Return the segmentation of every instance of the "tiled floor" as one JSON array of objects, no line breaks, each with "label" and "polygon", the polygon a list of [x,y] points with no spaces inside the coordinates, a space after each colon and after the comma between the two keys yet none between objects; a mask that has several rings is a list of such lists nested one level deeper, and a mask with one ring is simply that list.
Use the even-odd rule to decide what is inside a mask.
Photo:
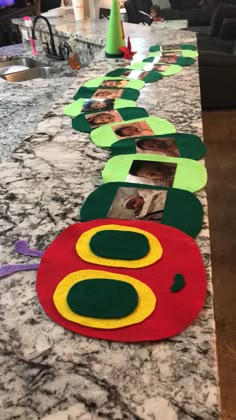
[{"label": "tiled floor", "polygon": [[236,110],[231,112],[222,111],[220,112],[204,112],[203,116],[204,128],[204,136],[208,151],[206,160],[209,178],[208,185],[209,212],[212,250],[213,276],[215,299],[215,311],[217,335],[217,341],[222,402],[223,420],[236,420]]}]

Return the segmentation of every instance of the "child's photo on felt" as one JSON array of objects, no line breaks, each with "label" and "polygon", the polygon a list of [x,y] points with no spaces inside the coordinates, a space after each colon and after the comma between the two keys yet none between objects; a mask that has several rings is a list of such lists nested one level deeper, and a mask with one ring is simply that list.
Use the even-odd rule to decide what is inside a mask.
[{"label": "child's photo on felt", "polygon": [[131,220],[152,220],[156,222],[161,222],[166,201],[167,191],[163,190],[158,191],[156,190],[140,188],[134,188],[120,187],[117,191],[107,215],[108,218],[117,218]]},{"label": "child's photo on felt", "polygon": [[177,56],[176,55],[174,56],[169,57],[168,55],[167,57],[165,56],[162,55],[154,57],[153,61],[152,62],[153,65],[158,64],[175,64],[177,60]]},{"label": "child's photo on felt", "polygon": [[176,142],[175,138],[163,138],[151,137],[149,138],[143,138],[137,139],[135,140],[136,148],[136,152],[138,153],[142,153],[162,155],[166,156],[179,157],[180,155]]},{"label": "child's photo on felt", "polygon": [[164,72],[168,70],[169,66],[170,65],[162,64],[154,64],[153,66],[153,70],[161,72]]},{"label": "child's photo on felt", "polygon": [[142,121],[138,122],[128,123],[112,127],[112,129],[117,137],[119,139],[130,138],[138,136],[146,136],[153,135],[155,134],[151,128],[148,125],[146,121]]},{"label": "child's photo on felt", "polygon": [[147,71],[133,70],[128,70],[123,73],[122,72],[122,77],[126,77],[130,79],[136,79],[141,80],[148,75],[148,73]]},{"label": "child's photo on felt", "polygon": [[172,64],[176,64],[177,60],[177,56],[176,55],[174,56],[169,57],[167,56],[168,57],[164,56],[160,56],[159,60],[157,61],[161,64],[162,63],[167,64],[165,63]]},{"label": "child's photo on felt", "polygon": [[105,80],[105,82],[104,80],[100,86],[103,87],[111,87],[122,88],[126,86],[130,82],[126,80]]},{"label": "child's photo on felt", "polygon": [[92,98],[99,98],[104,99],[108,98],[113,99],[120,98],[124,92],[124,90],[122,89],[97,89],[95,93],[93,94]]},{"label": "child's photo on felt", "polygon": [[156,161],[144,160],[133,160],[127,176],[125,180],[127,182],[136,183],[140,183],[159,186],[172,187],[173,185],[177,165],[173,163],[160,162]]},{"label": "child's photo on felt", "polygon": [[172,44],[170,45],[162,45],[160,49],[162,51],[170,51],[181,50],[181,46],[180,45]]},{"label": "child's photo on felt", "polygon": [[109,111],[101,111],[97,113],[94,113],[85,115],[86,120],[87,120],[91,128],[96,128],[105,124],[109,124],[117,122],[121,122],[124,120],[123,119],[117,110],[113,110]]},{"label": "child's photo on felt", "polygon": [[182,52],[180,51],[174,51],[170,52],[162,52],[161,55],[163,57],[177,57],[182,56]]},{"label": "child's photo on felt", "polygon": [[114,109],[115,101],[114,99],[100,99],[94,100],[88,99],[84,99],[83,104],[81,111],[84,112],[94,111],[99,110],[110,110]]},{"label": "child's photo on felt", "polygon": [[165,72],[169,67],[170,66],[166,64],[154,63],[149,63],[145,65],[144,70],[148,72],[152,71],[155,70],[153,71]]}]

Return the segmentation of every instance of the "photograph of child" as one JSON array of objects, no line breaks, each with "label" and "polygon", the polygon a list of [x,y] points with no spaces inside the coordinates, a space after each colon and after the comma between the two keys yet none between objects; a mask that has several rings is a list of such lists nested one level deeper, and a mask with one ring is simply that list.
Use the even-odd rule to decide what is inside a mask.
[{"label": "photograph of child", "polygon": [[168,70],[169,66],[170,65],[162,64],[154,64],[153,66],[153,70],[161,72],[164,72]]},{"label": "photograph of child", "polygon": [[161,51],[170,51],[181,50],[181,46],[179,45],[174,44],[170,45],[164,45],[160,47]]},{"label": "photograph of child", "polygon": [[136,151],[138,154],[142,153],[153,154],[162,155],[166,156],[179,157],[180,155],[176,142],[175,138],[158,138],[152,137],[154,138],[139,139],[135,140],[136,146]]},{"label": "photograph of child", "polygon": [[162,52],[162,57],[177,57],[182,56],[182,51],[174,51],[170,52]]},{"label": "photograph of child", "polygon": [[104,80],[100,86],[103,87],[111,87],[122,88],[126,86],[130,82],[126,80],[105,80],[105,82]]},{"label": "photograph of child", "polygon": [[177,165],[173,163],[169,163],[152,161],[134,160],[130,168],[129,173],[125,180],[126,182],[137,183],[142,183],[146,184],[159,186],[172,187],[174,180]]},{"label": "photograph of child", "polygon": [[164,56],[160,56],[159,59],[159,63],[162,64],[160,63],[176,64],[177,60],[177,56],[169,57]]},{"label": "photograph of child", "polygon": [[117,218],[131,220],[152,220],[160,223],[162,220],[166,199],[167,195],[167,191],[158,191],[150,189],[138,188],[134,188],[120,187],[118,189],[108,213],[107,218]]},{"label": "photograph of child", "polygon": [[96,128],[105,124],[109,124],[117,122],[121,122],[124,120],[123,119],[117,110],[113,110],[111,111],[101,112],[90,114],[85,115],[85,117],[87,120],[91,128]]},{"label": "photograph of child", "polygon": [[81,111],[84,112],[92,111],[97,110],[110,110],[114,109],[115,101],[114,99],[96,100],[84,99],[83,105]]},{"label": "photograph of child", "polygon": [[144,70],[149,72],[152,71],[165,72],[169,67],[169,65],[163,64],[157,63],[159,64],[151,63],[147,63],[149,64],[145,65]]},{"label": "photograph of child", "polygon": [[133,70],[129,70],[125,71],[122,75],[122,77],[127,77],[129,79],[136,79],[140,80],[144,79],[145,75],[146,77],[148,73],[147,71]]},{"label": "photograph of child", "polygon": [[122,95],[124,91],[123,89],[98,89],[91,98],[97,98],[104,99],[108,98],[109,99],[113,99],[120,98]]},{"label": "photograph of child", "polygon": [[118,126],[112,127],[112,129],[116,135],[118,139],[130,138],[140,136],[151,136],[155,134],[145,121],[140,121],[142,122],[136,122],[124,124]]}]

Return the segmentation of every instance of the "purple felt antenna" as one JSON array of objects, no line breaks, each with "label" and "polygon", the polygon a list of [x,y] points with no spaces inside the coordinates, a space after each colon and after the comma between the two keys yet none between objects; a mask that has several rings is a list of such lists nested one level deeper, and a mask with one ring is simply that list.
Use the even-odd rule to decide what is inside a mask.
[{"label": "purple felt antenna", "polygon": [[41,258],[44,252],[39,250],[33,250],[28,247],[28,245],[27,241],[23,240],[18,240],[15,244],[15,248],[16,252],[25,255],[35,257],[39,257]]},{"label": "purple felt antenna", "polygon": [[0,266],[0,278],[2,278],[18,272],[23,271],[37,270],[39,266],[39,263],[34,263],[36,264],[12,264]]}]

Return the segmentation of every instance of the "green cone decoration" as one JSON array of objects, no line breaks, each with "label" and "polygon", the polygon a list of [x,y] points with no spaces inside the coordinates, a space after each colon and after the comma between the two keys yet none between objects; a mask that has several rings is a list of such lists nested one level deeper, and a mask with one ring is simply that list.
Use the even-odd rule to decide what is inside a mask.
[{"label": "green cone decoration", "polygon": [[121,47],[125,46],[125,39],[124,39],[122,26],[120,13],[119,0],[112,0],[112,3],[109,24],[108,29],[106,46],[105,51],[105,56],[109,58],[118,58],[123,56],[123,53],[118,49]]}]

